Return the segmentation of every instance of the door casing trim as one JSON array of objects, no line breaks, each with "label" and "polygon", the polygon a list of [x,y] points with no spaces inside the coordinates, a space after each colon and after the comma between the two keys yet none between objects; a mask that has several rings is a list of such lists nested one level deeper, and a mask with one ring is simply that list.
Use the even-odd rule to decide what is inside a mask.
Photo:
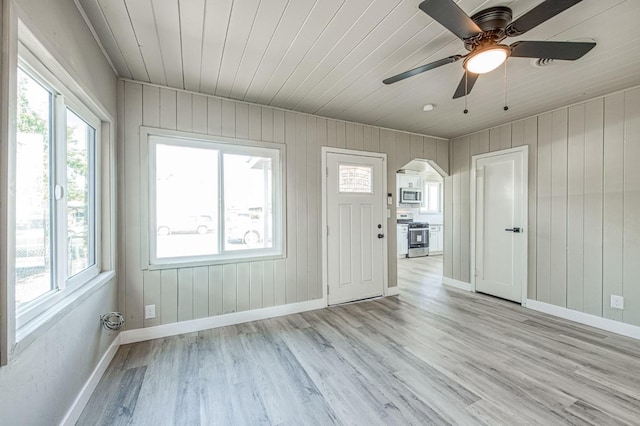
[{"label": "door casing trim", "polygon": [[521,306],[526,307],[528,287],[528,239],[529,237],[528,226],[528,158],[529,152],[528,145],[524,145],[516,147],[482,154],[473,155],[471,160],[470,181],[471,214],[470,223],[471,238],[470,241],[470,271],[471,291],[476,293],[476,281],[475,277],[476,265],[476,180],[477,162],[478,160],[506,154],[516,153],[520,153],[522,157],[522,190],[523,204],[521,221],[522,225],[522,232],[526,238],[520,261],[522,262],[522,274],[521,279],[522,285]]},{"label": "door casing trim", "polygon": [[[327,210],[327,156],[329,153],[353,155],[378,158],[382,159],[383,163],[382,172],[383,174],[382,179],[383,185],[381,197],[384,211],[388,212],[389,209],[385,201],[387,192],[387,155],[384,153],[379,153],[332,147],[323,146],[321,149],[321,162],[322,200],[321,204],[322,208],[322,226],[321,230],[322,238],[322,284],[324,305],[328,307],[328,262],[327,255],[328,243],[326,230],[328,225]],[[384,224],[382,230],[386,238],[383,238],[383,296],[389,296],[388,277],[388,217],[381,222]]]}]

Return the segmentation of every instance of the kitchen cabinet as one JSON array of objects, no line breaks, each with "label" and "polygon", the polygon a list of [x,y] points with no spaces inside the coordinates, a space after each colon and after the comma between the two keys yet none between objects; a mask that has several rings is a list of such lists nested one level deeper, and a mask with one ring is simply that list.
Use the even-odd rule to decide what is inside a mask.
[{"label": "kitchen cabinet", "polygon": [[429,238],[430,238],[429,243],[429,254],[441,254],[443,251],[443,225],[430,225],[429,229],[430,233]]},{"label": "kitchen cabinet", "polygon": [[421,189],[421,179],[422,179],[420,175],[402,174],[398,174],[398,183],[400,188],[408,188]]},{"label": "kitchen cabinet", "polygon": [[397,256],[400,258],[404,258],[408,253],[408,225],[404,224],[397,224]]}]

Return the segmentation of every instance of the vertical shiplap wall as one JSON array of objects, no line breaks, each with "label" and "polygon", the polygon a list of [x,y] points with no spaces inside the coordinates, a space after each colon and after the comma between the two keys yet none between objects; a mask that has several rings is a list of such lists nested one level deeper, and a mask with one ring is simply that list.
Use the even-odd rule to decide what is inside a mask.
[{"label": "vertical shiplap wall", "polygon": [[[435,160],[444,171],[449,172],[449,141],[308,115],[122,80],[119,88],[121,113],[119,161],[121,184],[121,263],[122,306],[125,312],[128,329],[132,329],[311,300],[321,298],[321,147],[326,146],[387,153],[388,191],[395,189],[395,171],[414,158]],[[144,212],[141,200],[148,196],[141,187],[141,167],[139,130],[142,125],[152,127],[286,144],[287,255],[285,259],[256,261],[198,267],[156,270],[143,270],[141,263],[141,223]],[[395,207],[393,206],[387,229],[389,248],[389,287],[397,284]],[[148,304],[156,304],[156,319],[144,320],[143,307]]]},{"label": "vertical shiplap wall", "polygon": [[[528,298],[635,325],[640,325],[640,166],[640,89],[635,88],[452,140],[451,145],[451,176],[446,179],[445,205],[447,209],[445,223],[445,276],[470,283],[469,234],[470,213],[469,198],[471,156],[525,144],[529,147]],[[624,296],[624,310],[610,309],[611,294]]]}]

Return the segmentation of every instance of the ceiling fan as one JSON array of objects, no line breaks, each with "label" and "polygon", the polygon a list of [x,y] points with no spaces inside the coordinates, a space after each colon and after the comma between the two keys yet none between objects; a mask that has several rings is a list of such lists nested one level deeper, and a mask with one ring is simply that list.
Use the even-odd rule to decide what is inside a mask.
[{"label": "ceiling fan", "polygon": [[419,4],[420,9],[442,25],[463,41],[466,49],[471,52],[466,55],[454,55],[410,70],[383,80],[383,84],[391,84],[435,68],[464,59],[463,64],[465,72],[454,94],[453,100],[469,93],[480,75],[494,70],[510,57],[573,60],[579,59],[592,49],[597,44],[592,42],[524,41],[519,41],[510,45],[500,44],[505,38],[519,36],[580,2],[582,0],[546,0],[512,22],[512,10],[507,7],[492,7],[481,11],[470,17],[452,0],[426,0]]}]

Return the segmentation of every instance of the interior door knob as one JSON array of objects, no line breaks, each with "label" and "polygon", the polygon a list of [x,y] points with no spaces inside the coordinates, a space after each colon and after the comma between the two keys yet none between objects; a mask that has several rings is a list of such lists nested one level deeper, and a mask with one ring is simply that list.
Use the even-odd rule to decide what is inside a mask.
[{"label": "interior door knob", "polygon": [[377,237],[380,239],[384,238],[384,234],[380,234],[382,233],[378,234],[377,233]]},{"label": "interior door knob", "polygon": [[517,233],[521,233],[521,228],[517,227],[512,228],[506,229],[504,230],[507,231]]}]

